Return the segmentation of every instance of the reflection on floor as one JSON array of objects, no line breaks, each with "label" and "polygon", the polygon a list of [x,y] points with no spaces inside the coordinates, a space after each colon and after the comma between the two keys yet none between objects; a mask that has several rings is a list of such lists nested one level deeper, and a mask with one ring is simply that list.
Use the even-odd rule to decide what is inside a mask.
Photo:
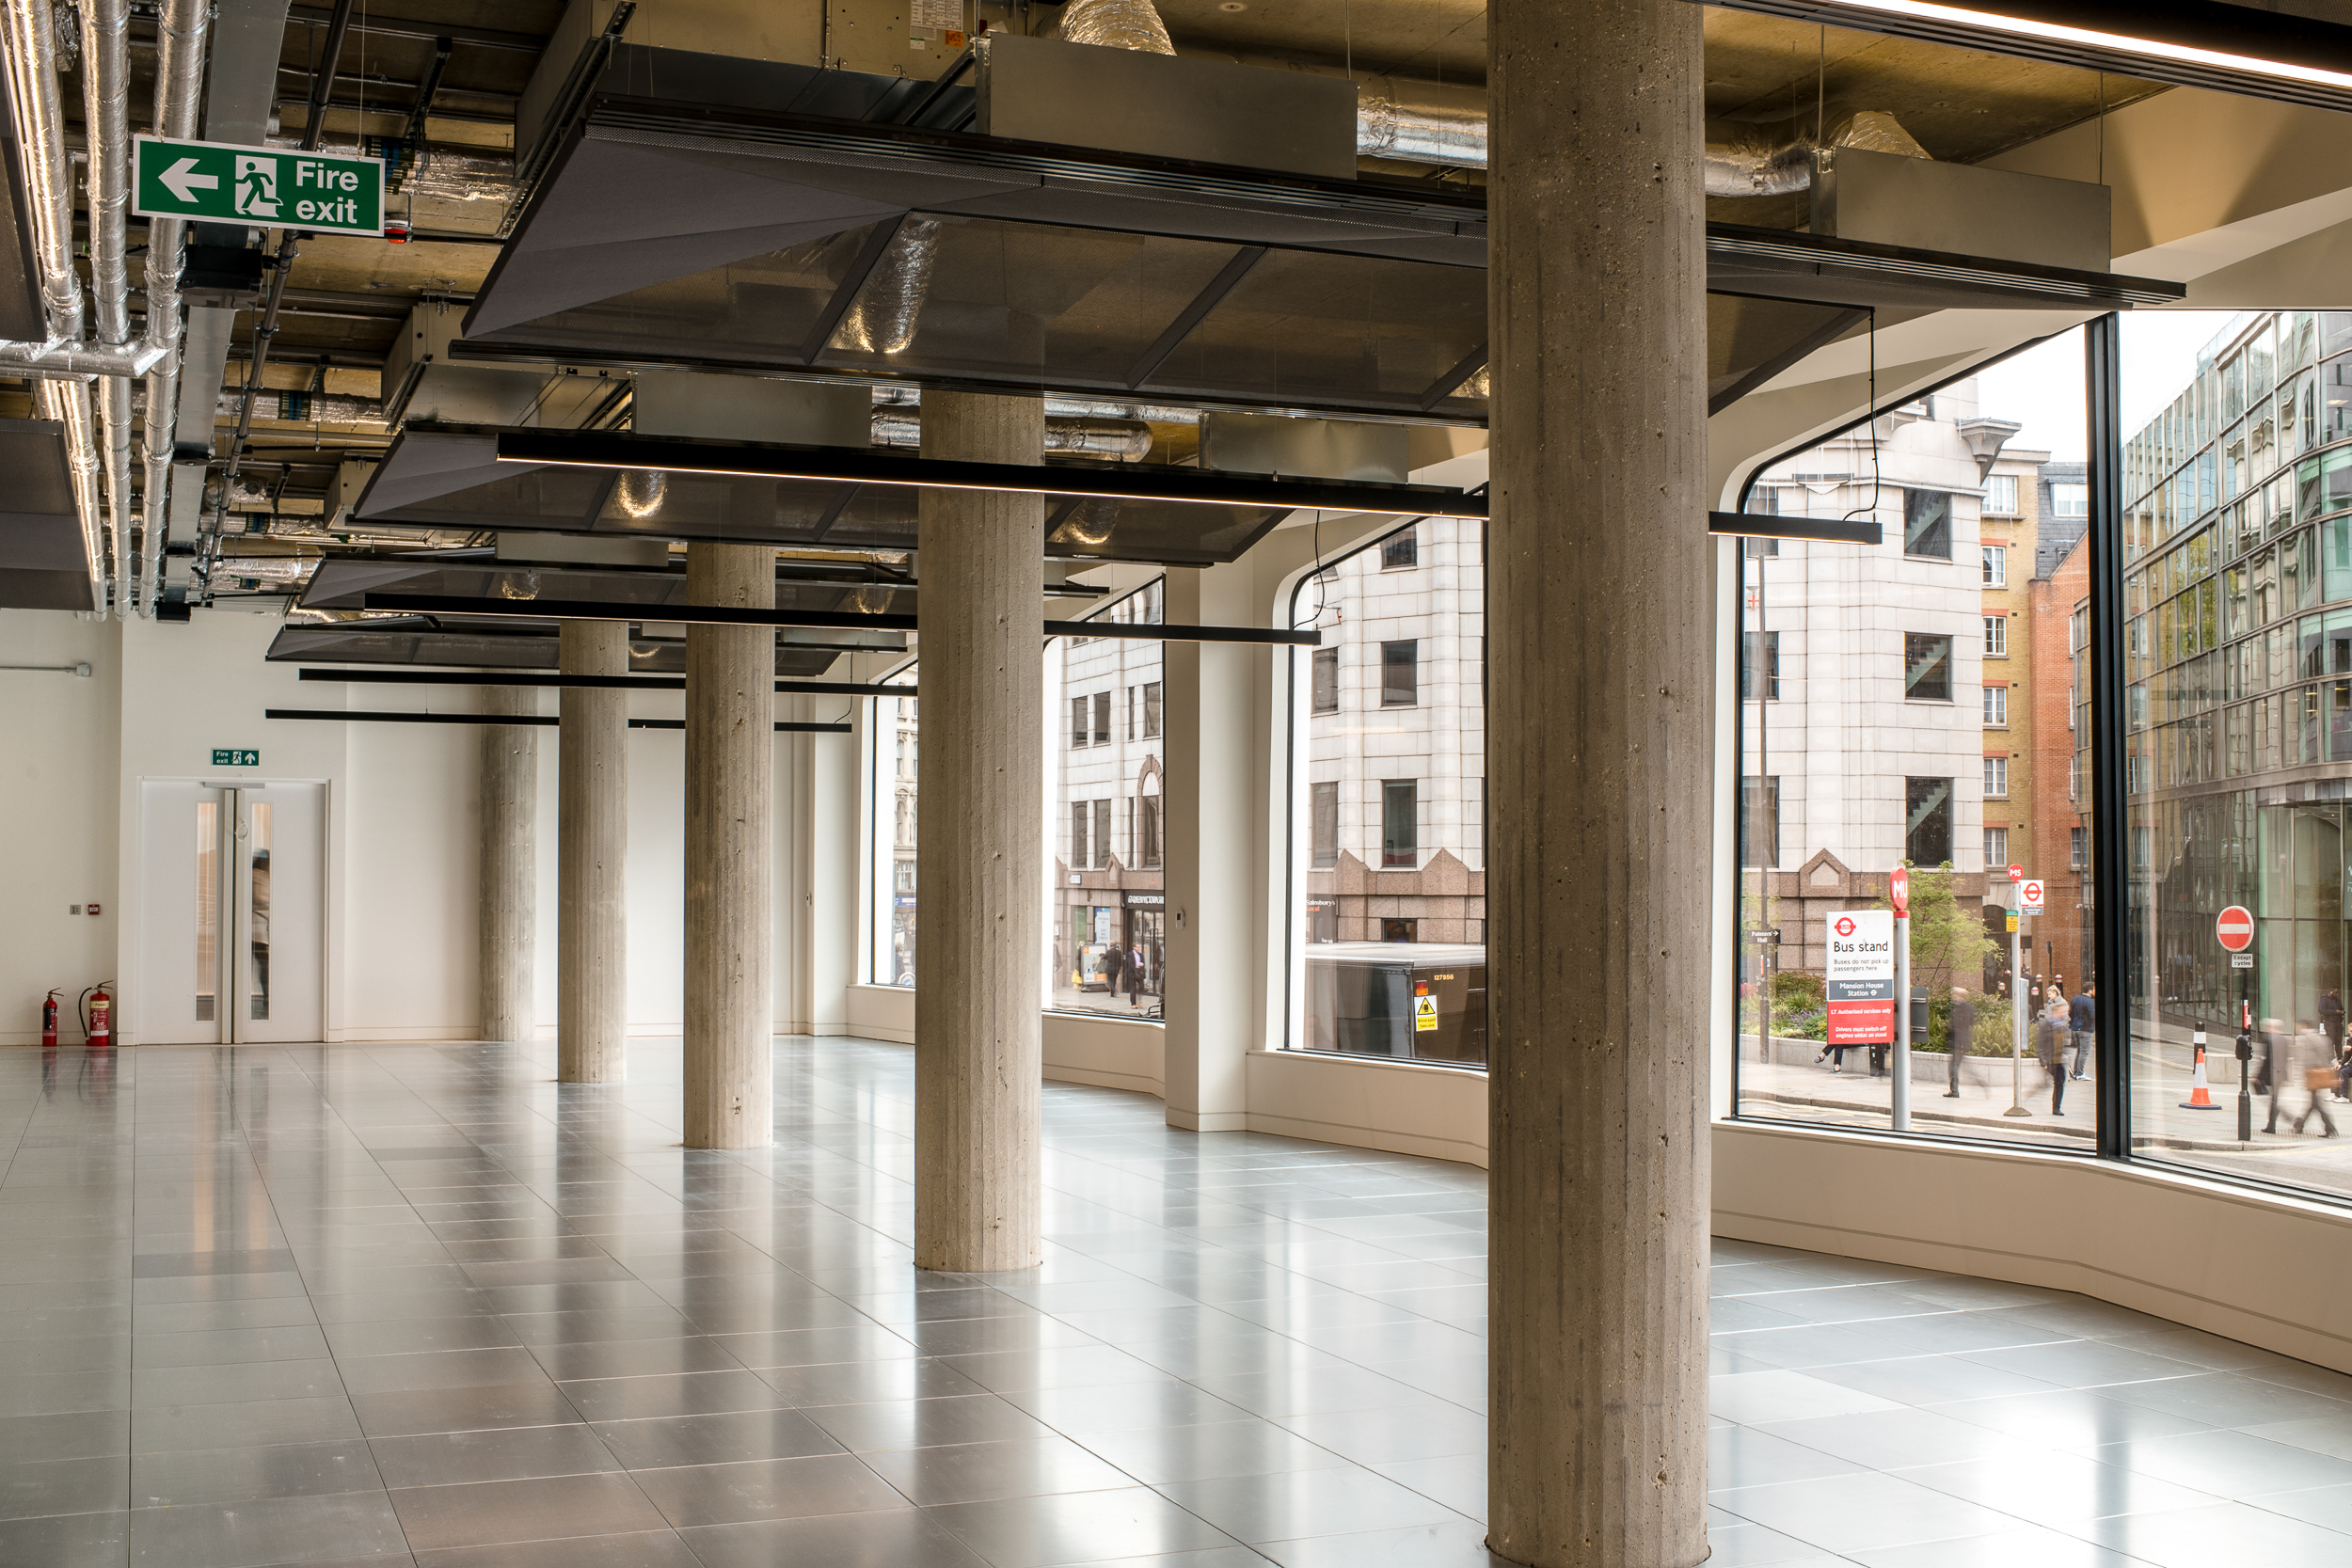
[{"label": "reflection on floor", "polygon": [[[1048,1085],[1049,1264],[1023,1278],[918,1278],[908,1266],[911,1053],[858,1040],[780,1040],[778,1145],[758,1154],[689,1155],[676,1147],[676,1045],[634,1043],[629,1085],[558,1091],[548,1052],[471,1045],[0,1054],[0,1563],[235,1568],[358,1561],[444,1568],[847,1568],[1150,1562],[1156,1568],[1482,1568],[1484,1178],[1474,1169],[1265,1137],[1174,1132],[1142,1097]],[[2352,1562],[2352,1380],[2070,1295],[1726,1243],[1716,1264],[1715,1564],[2292,1567]]]}]

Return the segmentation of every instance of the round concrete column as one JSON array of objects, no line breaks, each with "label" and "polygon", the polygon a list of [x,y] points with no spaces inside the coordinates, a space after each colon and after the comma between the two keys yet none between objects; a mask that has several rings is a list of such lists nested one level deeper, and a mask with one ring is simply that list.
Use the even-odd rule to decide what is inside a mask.
[{"label": "round concrete column", "polygon": [[[930,488],[921,492],[918,555],[920,654],[916,990],[916,1266],[961,1273],[1023,1269],[1039,1261],[1043,851],[1041,496]],[[1040,401],[926,390],[922,409],[923,456],[1032,465],[1042,458],[1043,411]]]},{"label": "round concrete column", "polygon": [[[485,726],[481,733],[480,793],[481,804],[479,1032],[486,1040],[530,1042],[535,1034],[534,973],[538,729],[530,725]],[[485,689],[485,712],[511,716],[535,715],[539,705],[534,688],[496,687]]]},{"label": "round concrete column", "polygon": [[[628,1007],[626,904],[628,780],[626,692],[616,689],[564,688],[561,694],[559,732],[559,1080],[567,1083],[614,1083],[626,1077],[625,1037]],[[627,626],[621,624],[569,621],[560,626],[560,669],[566,674],[611,675],[628,673]]]},{"label": "round concrete column", "polygon": [[[686,1146],[702,1148],[762,1148],[772,1141],[771,877],[775,633],[771,626],[689,626],[685,756],[684,1120]],[[689,603],[766,610],[774,607],[775,556],[771,546],[694,544],[688,548]]]},{"label": "round concrete column", "polygon": [[1710,902],[1709,544],[1704,531],[1706,456],[1701,9],[1682,0],[1499,1],[1489,8],[1493,153],[1489,178],[1493,497],[1487,596],[1491,1240],[1489,1548],[1504,1560],[1547,1568],[1687,1568],[1706,1558],[1708,1128],[1706,1083]]}]

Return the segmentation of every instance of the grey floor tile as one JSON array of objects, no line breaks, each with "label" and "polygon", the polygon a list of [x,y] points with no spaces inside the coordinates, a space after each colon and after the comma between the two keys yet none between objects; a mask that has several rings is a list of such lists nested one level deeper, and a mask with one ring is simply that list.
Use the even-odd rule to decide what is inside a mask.
[{"label": "grey floor tile", "polygon": [[[984,1560],[925,1512],[909,1509],[892,1512],[766,1520],[692,1528],[680,1532],[703,1568],[989,1568]],[[1163,1568],[1186,1568],[1176,1559],[1162,1559]]]},{"label": "grey floor tile", "polygon": [[2123,1402],[2095,1391],[2065,1390],[1939,1403],[1926,1407],[1936,1414],[2027,1440],[2038,1446],[2081,1450],[2116,1442],[2211,1429],[2211,1422]]},{"label": "grey floor tile", "polygon": [[141,1332],[132,1340],[133,1365],[140,1372],[151,1369],[229,1365],[258,1362],[321,1359],[329,1356],[326,1339],[314,1323],[301,1323],[287,1325],[228,1327],[175,1333]]},{"label": "grey floor tile", "polygon": [[411,1548],[419,1552],[446,1547],[494,1545],[573,1537],[660,1533],[668,1528],[667,1521],[625,1473],[604,1473],[401,1489],[389,1495]]},{"label": "grey floor tile", "polygon": [[129,1515],[133,1563],[162,1568],[274,1568],[280,1564],[337,1562],[382,1557],[406,1560],[409,1547],[385,1494],[379,1490],[321,1496],[303,1496],[135,1510]]},{"label": "grey floor tile", "polygon": [[2352,1460],[2352,1423],[2330,1416],[2280,1422],[2246,1426],[2236,1429],[2254,1436],[2300,1448],[2335,1458]]},{"label": "grey floor tile", "polygon": [[1281,1426],[1262,1419],[1201,1423],[1089,1434],[1083,1444],[1136,1481],[1153,1486],[1171,1482],[1344,1465],[1349,1460]]},{"label": "grey floor tile", "polygon": [[872,1471],[918,1505],[929,1506],[1132,1486],[1136,1479],[1068,1439],[1057,1436],[870,1452],[860,1456]]},{"label": "grey floor tile", "polygon": [[133,1506],[142,1509],[381,1489],[382,1483],[366,1442],[353,1439],[340,1442],[275,1444],[245,1448],[184,1449],[139,1454],[130,1462],[130,1494]]},{"label": "grey floor tile", "polygon": [[127,1409],[45,1416],[0,1418],[0,1464],[33,1463],[88,1457],[111,1457],[129,1451],[131,1416]]},{"label": "grey floor tile", "polygon": [[803,1414],[842,1446],[853,1451],[913,1448],[1045,1436],[1051,1430],[1041,1420],[1008,1401],[993,1395],[969,1395],[946,1398],[808,1407]]},{"label": "grey floor tile", "polygon": [[1448,1409],[1395,1412],[1351,1412],[1279,1419],[1275,1423],[1360,1465],[1485,1451],[1486,1444],[1486,1418],[1467,1410]]},{"label": "grey floor tile", "polygon": [[2263,1568],[2338,1568],[2352,1558],[2352,1536],[2249,1504],[2233,1503],[2214,1507],[2100,1520],[2069,1532],[2159,1568],[2209,1568],[2217,1563],[2259,1565]]},{"label": "grey floor tile", "polygon": [[416,1554],[417,1568],[706,1568],[677,1533],[666,1530],[432,1550]]},{"label": "grey floor tile", "polygon": [[1486,1519],[1488,1503],[1486,1457],[1482,1454],[1450,1456],[1377,1465],[1368,1468],[1431,1499],[1456,1514],[1480,1521]]},{"label": "grey floor tile", "polygon": [[1139,1487],[945,1506],[927,1512],[994,1568],[1045,1568],[1110,1556],[1147,1556],[1240,1544],[1153,1490]]},{"label": "grey floor tile", "polygon": [[304,1400],[333,1396],[345,1392],[335,1361],[323,1357],[288,1361],[264,1361],[237,1365],[192,1365],[134,1370],[132,1408],[141,1410],[181,1405],[278,1400]]},{"label": "grey floor tile", "polygon": [[1743,1519],[1802,1540],[1834,1555],[1999,1532],[2016,1525],[2010,1516],[1887,1474],[1861,1473],[1750,1488],[1716,1495],[1717,1505]]},{"label": "grey floor tile", "polygon": [[129,1460],[112,1456],[65,1459],[0,1465],[0,1520],[108,1512],[125,1507],[129,1489]]},{"label": "grey floor tile", "polygon": [[2090,1520],[2125,1514],[2152,1514],[2172,1510],[2211,1506],[2226,1498],[2137,1470],[2073,1454],[2023,1452],[1955,1464],[1902,1468],[1904,1480],[2013,1515],[2037,1526],[2069,1528]]},{"label": "grey floor tile", "polygon": [[616,1471],[624,1467],[586,1424],[551,1425],[373,1438],[370,1445],[386,1487],[402,1488]]},{"label": "grey floor tile", "polygon": [[1873,1470],[1994,1458],[2007,1453],[2042,1451],[2035,1445],[1931,1411],[1900,1406],[1888,1410],[1764,1424],[1756,1430]]},{"label": "grey floor tile", "polygon": [[121,1568],[130,1561],[130,1514],[117,1512],[0,1521],[0,1562],[43,1568]]},{"label": "grey floor tile", "polygon": [[2108,1445],[2089,1451],[2090,1456],[2106,1464],[2217,1495],[2220,1499],[2241,1499],[2265,1493],[2352,1484],[2352,1462],[2235,1431],[2216,1430]]},{"label": "grey floor tile", "polygon": [[561,1385],[562,1391],[585,1418],[599,1422],[785,1407],[794,1402],[753,1372],[741,1370],[574,1381]]},{"label": "grey floor tile", "polygon": [[2088,1541],[2029,1525],[1995,1534],[1860,1552],[1846,1560],[1867,1568],[2140,1568],[2139,1561]]},{"label": "grey floor tile", "polygon": [[755,1520],[906,1509],[909,1501],[854,1456],[844,1453],[785,1459],[766,1459],[631,1472],[638,1484],[675,1528],[732,1524]]},{"label": "grey floor tile", "polygon": [[1791,1563],[1821,1555],[1818,1547],[1756,1524],[1735,1523],[1710,1525],[1707,1535],[1709,1548],[1708,1568],[1756,1568]]},{"label": "grey floor tile", "polygon": [[593,1430],[619,1463],[631,1471],[841,1452],[843,1446],[805,1413],[780,1408],[604,1422],[597,1423]]},{"label": "grey floor tile", "polygon": [[547,1375],[560,1382],[742,1370],[744,1364],[728,1353],[720,1339],[703,1337],[662,1337],[631,1339],[539,1344],[530,1350]]},{"label": "grey floor tile", "polygon": [[431,1389],[510,1386],[532,1382],[547,1375],[531,1352],[517,1345],[372,1356],[339,1355],[337,1362],[346,1391],[355,1397]]},{"label": "grey floor tile", "polygon": [[350,1401],[339,1395],[331,1397],[241,1402],[141,1410],[133,1414],[130,1435],[133,1453],[277,1444],[341,1441],[362,1435]]},{"label": "grey floor tile", "polygon": [[1756,1425],[1901,1409],[1898,1401],[1830,1382],[1799,1371],[1781,1370],[1711,1376],[1709,1404],[1712,1414],[1740,1424]]},{"label": "grey floor tile", "polygon": [[1282,1568],[1490,1568],[1496,1560],[1485,1549],[1485,1527],[1470,1520],[1457,1520],[1445,1523],[1259,1544],[1257,1550]]},{"label": "grey floor tile", "polygon": [[1302,1537],[1442,1524],[1457,1517],[1452,1511],[1390,1479],[1353,1465],[1256,1476],[1242,1476],[1167,1484],[1159,1489],[1175,1502],[1240,1541],[1253,1544]]}]

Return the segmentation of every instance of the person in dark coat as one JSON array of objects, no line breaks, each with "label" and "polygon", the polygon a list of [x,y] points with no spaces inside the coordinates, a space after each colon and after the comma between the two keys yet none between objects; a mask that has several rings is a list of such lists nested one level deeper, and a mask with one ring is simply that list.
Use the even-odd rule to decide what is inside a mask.
[{"label": "person in dark coat", "polygon": [[1946,1098],[1959,1098],[1962,1076],[1961,1062],[1970,1052],[1976,1022],[1976,1010],[1964,988],[1953,987],[1948,1024],[1947,1044],[1947,1066],[1948,1086]]},{"label": "person in dark coat", "polygon": [[2034,1053],[2047,1074],[2051,1091],[2051,1115],[2062,1117],[2064,1092],[2067,1080],[2066,1050],[2064,1034],[2067,1013],[2064,1002],[2054,998],[2039,1019],[2034,1021]]},{"label": "person in dark coat", "polygon": [[2095,987],[2087,984],[2081,991],[2072,998],[2069,1006],[2069,1026],[2073,1050],[2073,1076],[2075,1081],[2085,1081],[2088,1076],[2086,1069],[2095,1038]]}]

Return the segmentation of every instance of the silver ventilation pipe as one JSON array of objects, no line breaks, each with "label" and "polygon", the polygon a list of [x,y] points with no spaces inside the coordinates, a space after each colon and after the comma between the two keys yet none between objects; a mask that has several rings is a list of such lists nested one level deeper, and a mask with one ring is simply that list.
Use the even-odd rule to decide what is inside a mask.
[{"label": "silver ventilation pipe", "polygon": [[6,24],[12,108],[28,186],[26,193],[49,345],[56,346],[78,341],[84,326],[82,290],[72,259],[72,182],[56,64],[55,24],[48,0],[7,0]]},{"label": "silver ventilation pipe", "polygon": [[[119,351],[130,340],[126,251],[127,166],[130,140],[128,116],[127,0],[81,0],[83,76],[87,150],[87,181],[91,280],[96,333],[101,348]],[[131,377],[125,373],[104,377],[92,388],[107,497],[107,538],[119,613],[126,613],[135,570],[131,556]]]},{"label": "silver ventilation pipe", "polygon": [[[155,356],[147,375],[143,527],[133,551],[137,577],[134,598],[138,614],[152,616],[158,595],[162,560],[168,528],[168,500],[180,393],[181,348],[183,332],[180,289],[186,222],[176,218],[151,218],[146,261],[146,350]],[[208,0],[164,0],[158,22],[158,55],[153,120],[156,135],[174,139],[194,139],[203,75],[210,11]]]},{"label": "silver ventilation pipe", "polygon": [[1486,94],[1482,89],[1383,76],[1367,76],[1359,84],[1357,150],[1359,155],[1451,167],[1484,168],[1487,163],[1487,122]]},{"label": "silver ventilation pipe", "polygon": [[146,373],[157,359],[154,352],[141,344],[110,349],[86,345],[53,347],[43,344],[0,341],[0,375],[87,382],[94,376],[134,377]]},{"label": "silver ventilation pipe", "polygon": [[[1153,437],[1148,423],[1134,420],[1057,415],[1049,406],[1045,418],[1045,453],[1056,456],[1080,456],[1121,462],[1139,462],[1150,452]],[[918,404],[880,404],[872,413],[870,441],[877,446],[910,448],[919,447],[921,425]]]},{"label": "silver ventilation pipe", "polygon": [[1724,197],[1788,195],[1810,188],[1814,154],[1823,149],[1845,148],[1925,159],[1931,156],[1889,112],[1866,109],[1850,116],[1818,141],[1793,121],[1772,126],[1708,122],[1704,165],[1706,195]]},{"label": "silver ventilation pipe", "polygon": [[1059,22],[1060,37],[1066,41],[1167,55],[1176,52],[1166,27],[1152,0],[1068,0]]}]

